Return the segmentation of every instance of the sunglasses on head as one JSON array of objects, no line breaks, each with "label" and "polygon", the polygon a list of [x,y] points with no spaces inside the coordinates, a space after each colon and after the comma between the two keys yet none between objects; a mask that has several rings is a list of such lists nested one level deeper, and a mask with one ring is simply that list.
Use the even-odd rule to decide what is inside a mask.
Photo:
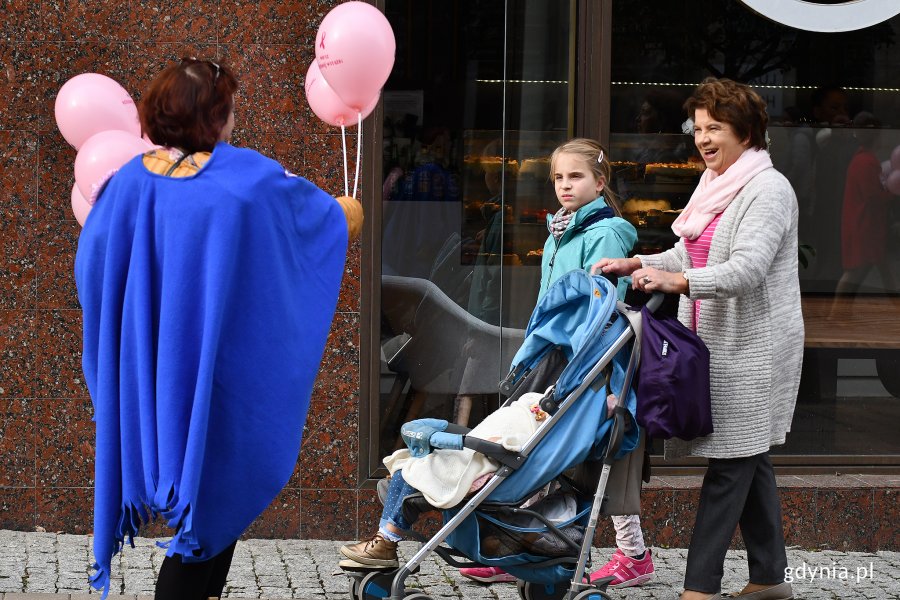
[{"label": "sunglasses on head", "polygon": [[185,57],[181,59],[181,65],[190,64],[194,64],[199,63],[208,64],[214,70],[213,83],[216,83],[220,74],[221,69],[219,64],[210,60],[204,60],[198,59],[194,57]]}]

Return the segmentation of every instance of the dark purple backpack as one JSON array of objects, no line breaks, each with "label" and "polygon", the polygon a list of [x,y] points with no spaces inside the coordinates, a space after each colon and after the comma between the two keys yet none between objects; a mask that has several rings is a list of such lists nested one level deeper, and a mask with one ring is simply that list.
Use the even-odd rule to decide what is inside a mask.
[{"label": "dark purple backpack", "polygon": [[649,436],[662,439],[677,438],[688,440],[708,435],[713,432],[709,375],[710,361],[708,348],[698,336],[673,317],[654,313],[642,307],[641,361],[638,376],[636,419],[639,425],[645,427]]}]

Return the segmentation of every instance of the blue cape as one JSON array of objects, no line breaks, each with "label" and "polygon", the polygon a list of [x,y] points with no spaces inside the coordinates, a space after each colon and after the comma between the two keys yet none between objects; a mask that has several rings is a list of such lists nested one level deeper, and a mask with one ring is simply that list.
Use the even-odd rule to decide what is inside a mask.
[{"label": "blue cape", "polygon": [[187,562],[208,560],[233,543],[287,483],[296,463],[310,397],[338,297],[348,242],[346,219],[336,200],[303,178],[290,175],[276,162],[253,151],[219,143],[205,167],[191,177],[171,178],[147,172],[139,155],[110,180],[87,219],[78,244],[74,272],[83,313],[83,369],[94,408],[96,439],[93,587],[108,593],[111,557],[150,520],[160,514],[175,531],[167,552],[181,554]]}]

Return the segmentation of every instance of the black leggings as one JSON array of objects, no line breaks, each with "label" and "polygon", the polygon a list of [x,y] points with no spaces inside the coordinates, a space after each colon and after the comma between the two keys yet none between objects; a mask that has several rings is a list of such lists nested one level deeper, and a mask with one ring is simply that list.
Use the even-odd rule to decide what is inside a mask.
[{"label": "black leggings", "polygon": [[182,557],[178,554],[166,556],[161,566],[156,587],[155,600],[206,600],[210,598],[220,597],[225,586],[226,579],[231,563],[236,544],[235,542],[213,558],[202,562],[182,562]]}]

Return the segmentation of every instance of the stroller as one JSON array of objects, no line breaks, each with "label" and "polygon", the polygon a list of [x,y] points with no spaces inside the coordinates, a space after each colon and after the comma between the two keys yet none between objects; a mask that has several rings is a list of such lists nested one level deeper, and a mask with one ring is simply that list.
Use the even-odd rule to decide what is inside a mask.
[{"label": "stroller", "polygon": [[[461,436],[462,445],[494,460],[501,466],[479,490],[458,505],[442,511],[444,526],[429,540],[412,531],[408,535],[423,545],[407,563],[390,570],[349,570],[351,595],[358,600],[428,600],[426,593],[405,587],[405,581],[433,551],[454,567],[470,567],[476,564],[500,567],[516,577],[520,597],[524,600],[604,600],[611,577],[590,582],[586,575],[599,514],[629,514],[637,512],[637,506],[613,508],[606,490],[614,467],[621,486],[639,487],[640,467],[624,466],[632,451],[643,459],[643,438],[634,418],[636,399],[631,383],[639,363],[640,345],[623,304],[616,302],[616,286],[608,280],[576,269],[560,278],[547,292],[531,315],[524,342],[512,361],[512,369],[500,385],[507,407],[527,392],[541,392],[539,407],[547,415],[517,453],[499,444],[465,434],[471,430],[448,423],[446,432]],[[420,513],[433,510],[421,493],[405,497],[402,509],[412,523]],[[611,418],[607,417],[607,395],[614,392],[618,399]],[[651,299],[651,311],[662,301],[662,294]],[[550,495],[529,505],[542,490]],[[562,515],[546,508],[567,507]]]}]

